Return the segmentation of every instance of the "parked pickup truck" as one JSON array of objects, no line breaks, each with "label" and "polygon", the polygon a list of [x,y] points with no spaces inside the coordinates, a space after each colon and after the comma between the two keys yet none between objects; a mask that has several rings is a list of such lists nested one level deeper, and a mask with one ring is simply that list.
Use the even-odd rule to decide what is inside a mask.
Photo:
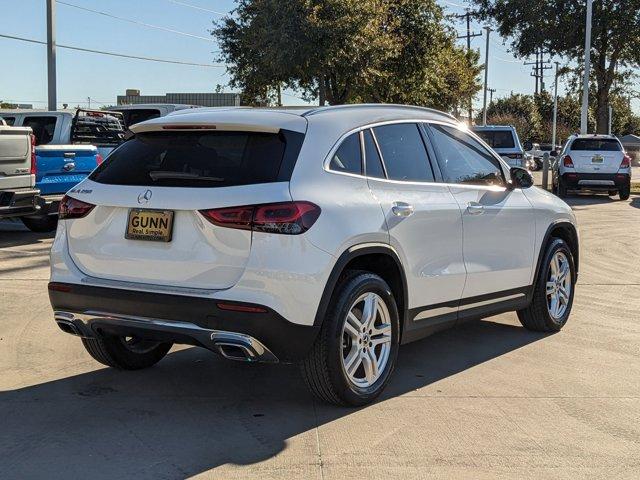
[{"label": "parked pickup truck", "polygon": [[122,113],[79,109],[72,111],[40,112],[31,110],[23,111],[2,111],[0,115],[6,121],[15,126],[31,127],[35,138],[35,187],[40,190],[38,201],[39,208],[36,214],[22,217],[23,222],[30,230],[39,232],[52,231],[56,228],[59,202],[65,193],[81,181],[118,145],[125,139],[125,132]]},{"label": "parked pickup truck", "polygon": [[35,161],[34,148],[35,139],[30,128],[26,127],[10,127],[0,120],[0,218],[12,217],[33,214],[38,211],[38,205],[36,199],[39,192],[35,187],[34,165]]}]

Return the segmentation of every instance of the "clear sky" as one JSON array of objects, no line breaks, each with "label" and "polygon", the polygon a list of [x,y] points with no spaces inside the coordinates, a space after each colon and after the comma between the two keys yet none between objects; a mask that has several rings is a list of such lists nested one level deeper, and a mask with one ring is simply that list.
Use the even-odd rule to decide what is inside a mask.
[{"label": "clear sky", "polygon": [[[85,48],[204,64],[213,64],[217,46],[208,32],[212,27],[212,21],[222,18],[214,12],[227,13],[235,6],[232,0],[64,0],[71,4],[125,18],[140,23],[132,23],[57,3],[57,43]],[[58,48],[58,102],[86,106],[88,96],[94,105],[115,104],[117,95],[129,88],[135,88],[148,95],[170,92],[211,92],[217,84],[227,85],[228,79],[224,67],[212,68],[167,64],[112,57]],[[39,108],[46,108],[46,46],[0,38],[0,63],[2,70],[0,77],[0,100],[16,103],[30,103]],[[512,56],[499,36],[493,32],[490,42],[489,86],[496,89],[494,98],[508,95],[512,91],[518,93],[533,93],[534,79],[530,76],[531,68]],[[0,34],[46,40],[46,0],[0,0]],[[449,13],[464,13],[464,0],[440,1]],[[472,40],[472,48],[481,49],[484,62],[484,37],[477,37]],[[144,23],[189,34],[193,37],[140,25]],[[303,103],[291,94],[282,98],[287,104]],[[466,26],[461,21],[454,26],[461,34],[465,33]],[[546,88],[552,88],[551,71],[547,71]],[[477,95],[476,105],[481,105],[481,95]],[[480,31],[480,25],[474,24],[474,31]],[[640,106],[636,101],[635,110],[640,112]]]}]

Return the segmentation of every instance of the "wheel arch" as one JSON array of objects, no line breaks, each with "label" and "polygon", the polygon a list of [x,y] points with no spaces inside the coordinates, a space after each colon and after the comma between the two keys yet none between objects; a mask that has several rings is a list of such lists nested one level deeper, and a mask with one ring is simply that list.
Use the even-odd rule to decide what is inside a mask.
[{"label": "wheel arch", "polygon": [[566,242],[572,254],[575,268],[575,274],[574,283],[577,279],[580,259],[579,254],[579,237],[575,225],[568,221],[560,221],[549,225],[543,239],[537,261],[534,279],[534,285],[537,280],[541,268],[545,250],[552,238],[560,238]]},{"label": "wheel arch", "polygon": [[314,322],[314,326],[321,326],[338,283],[347,271],[354,270],[365,270],[377,274],[389,284],[397,303],[401,335],[408,306],[408,293],[406,276],[398,254],[390,245],[379,243],[358,244],[349,248],[342,253],[336,262],[325,286],[317,311]]}]

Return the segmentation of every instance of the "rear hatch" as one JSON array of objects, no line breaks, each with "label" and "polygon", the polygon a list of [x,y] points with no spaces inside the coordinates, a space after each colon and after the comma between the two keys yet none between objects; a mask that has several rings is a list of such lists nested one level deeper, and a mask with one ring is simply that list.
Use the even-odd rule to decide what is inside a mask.
[{"label": "rear hatch", "polygon": [[0,126],[0,189],[5,188],[14,188],[33,187],[33,179],[31,173],[31,153],[32,144],[31,129],[24,127],[14,127]]},{"label": "rear hatch", "polygon": [[572,160],[576,173],[609,174],[614,174],[618,172],[624,155],[620,142],[612,138],[577,138],[573,142],[570,148],[569,154]]},{"label": "rear hatch", "polygon": [[[85,217],[66,221],[70,254],[77,266],[89,276],[111,280],[202,289],[222,289],[232,287],[241,276],[249,256],[252,240],[252,230],[225,227],[214,224],[200,211],[213,209],[291,201],[288,182],[304,137],[304,133],[287,130],[267,131],[237,131],[220,131],[223,126],[217,124],[217,130],[175,131],[153,131],[141,132],[118,148],[89,178],[70,193],[73,198],[96,205]],[[298,117],[304,123],[297,128],[303,132],[307,122]]]},{"label": "rear hatch", "polygon": [[36,147],[36,184],[43,195],[58,194],[64,193],[86,178],[89,173],[95,169],[99,161],[97,147],[90,145],[44,145]]}]

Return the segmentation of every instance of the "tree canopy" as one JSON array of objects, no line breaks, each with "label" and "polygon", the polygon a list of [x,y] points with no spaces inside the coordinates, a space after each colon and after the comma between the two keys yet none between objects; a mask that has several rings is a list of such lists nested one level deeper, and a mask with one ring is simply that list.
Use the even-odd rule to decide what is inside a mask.
[{"label": "tree canopy", "polygon": [[[500,36],[511,38],[514,51],[521,56],[533,55],[539,48],[553,55],[560,55],[583,65],[585,36],[586,0],[542,0],[534,1],[512,0],[469,0],[477,6],[480,18],[496,20]],[[607,129],[610,94],[616,82],[625,82],[631,74],[630,69],[640,65],[640,36],[636,32],[640,31],[640,0],[598,0],[593,2],[592,47],[592,62],[595,81],[595,92],[596,109],[595,116],[597,132],[605,133]]]},{"label": "tree canopy", "polygon": [[455,43],[455,32],[448,24],[442,8],[433,0],[268,0],[240,0],[233,14],[217,23],[213,33],[218,38],[221,48],[220,59],[228,63],[232,86],[241,88],[245,101],[258,104],[272,103],[278,86],[295,89],[307,100],[324,99],[331,104],[358,102],[406,103],[429,106],[451,111],[456,109],[480,89],[478,55],[474,51],[469,54]]}]

